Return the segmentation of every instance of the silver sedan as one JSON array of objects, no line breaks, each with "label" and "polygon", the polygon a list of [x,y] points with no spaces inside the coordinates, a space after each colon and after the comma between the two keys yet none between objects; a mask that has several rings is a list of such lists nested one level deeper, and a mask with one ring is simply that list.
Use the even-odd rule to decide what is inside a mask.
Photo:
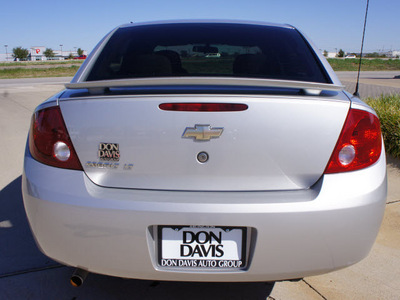
[{"label": "silver sedan", "polygon": [[292,279],[333,271],[356,263],[368,254],[375,240],[383,217],[387,188],[385,155],[379,121],[375,112],[359,99],[346,92],[324,57],[308,38],[292,26],[260,23],[216,21],[172,21],[123,25],[113,30],[97,45],[66,89],[41,104],[34,113],[26,150],[22,188],[26,212],[39,248],[49,257],[84,272],[92,272],[130,278],[184,281],[270,281]]}]

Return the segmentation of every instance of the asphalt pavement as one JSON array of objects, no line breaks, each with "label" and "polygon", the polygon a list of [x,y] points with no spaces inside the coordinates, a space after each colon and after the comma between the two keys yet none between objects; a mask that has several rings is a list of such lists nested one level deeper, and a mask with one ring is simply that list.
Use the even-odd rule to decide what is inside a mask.
[{"label": "asphalt pavement", "polygon": [[[307,277],[298,282],[287,282],[247,284],[227,283],[226,284],[157,282],[117,278],[94,274],[90,274],[82,287],[74,289],[69,283],[69,278],[74,269],[58,264],[40,253],[34,241],[25,216],[20,188],[24,149],[32,112],[39,103],[63,88],[63,83],[69,82],[70,78],[0,80],[0,163],[2,167],[0,174],[0,299],[100,299],[243,299],[328,299],[399,299],[400,291],[400,161],[388,157],[388,169],[389,191],[384,221],[376,242],[369,256],[360,263],[339,271],[319,276]],[[383,94],[400,93],[400,79],[393,79],[399,72],[364,72],[361,77],[360,92],[362,98]],[[338,72],[339,77],[350,92],[354,91],[356,72]]]},{"label": "asphalt pavement", "polygon": [[[360,76],[359,91],[360,96],[363,100],[369,97],[378,97],[382,95],[393,94],[400,94],[400,78],[395,78],[396,76],[400,76],[400,71],[375,71],[371,72],[361,72]],[[342,83],[345,87],[347,91],[351,93],[355,92],[357,77],[357,72],[336,72]]]}]

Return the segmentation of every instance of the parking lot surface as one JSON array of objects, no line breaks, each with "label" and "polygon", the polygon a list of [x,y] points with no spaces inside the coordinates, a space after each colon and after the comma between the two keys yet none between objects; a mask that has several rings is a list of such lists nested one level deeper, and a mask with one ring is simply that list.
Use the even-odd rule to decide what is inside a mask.
[{"label": "parking lot surface", "polygon": [[[38,104],[61,89],[70,78],[0,80],[0,141],[2,145],[0,155],[1,172],[0,183],[0,299],[171,299],[331,299],[399,299],[400,287],[400,161],[388,157],[388,170],[389,192],[384,221],[376,242],[369,256],[361,262],[351,267],[335,272],[319,276],[308,277],[298,282],[286,282],[249,284],[175,283],[146,281],[117,278],[94,274],[90,274],[82,287],[74,289],[68,282],[73,269],[59,264],[44,256],[36,247],[25,216],[20,188],[24,149],[32,112]],[[363,72],[359,91],[362,98],[378,96],[383,93],[400,93],[400,79],[392,79],[399,74],[399,72]],[[339,77],[350,92],[354,92],[356,72],[338,72]]]}]

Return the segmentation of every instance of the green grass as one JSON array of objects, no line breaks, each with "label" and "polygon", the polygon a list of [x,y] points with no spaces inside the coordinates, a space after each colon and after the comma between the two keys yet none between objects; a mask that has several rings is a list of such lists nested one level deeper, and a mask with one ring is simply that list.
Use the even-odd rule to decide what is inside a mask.
[{"label": "green grass", "polygon": [[64,65],[75,64],[79,65],[83,63],[84,60],[64,60],[62,61],[56,60],[52,61],[36,61],[16,62],[2,62],[0,63],[0,67],[14,67],[16,66],[29,68],[33,66],[44,65],[50,65],[48,66],[55,65]]},{"label": "green grass", "polygon": [[373,108],[374,108],[380,118],[382,133],[383,134],[386,152],[396,158],[400,159],[400,95],[398,94],[396,95],[386,96],[382,96],[378,98],[368,98],[365,102]]},{"label": "green grass", "polygon": [[9,68],[0,70],[0,79],[26,78],[52,77],[67,77],[74,76],[80,66],[71,65],[73,66],[64,67],[44,68]]},{"label": "green grass", "polygon": [[[392,60],[392,59],[387,60],[379,59],[362,59],[361,71],[385,71],[400,70],[400,60],[396,59]],[[359,59],[343,59],[331,58],[327,60],[335,71],[358,71]]]}]

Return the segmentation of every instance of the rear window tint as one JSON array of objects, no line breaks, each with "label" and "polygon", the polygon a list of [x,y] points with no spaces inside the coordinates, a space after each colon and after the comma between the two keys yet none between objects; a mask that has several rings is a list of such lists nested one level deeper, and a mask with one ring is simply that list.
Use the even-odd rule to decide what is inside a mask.
[{"label": "rear window tint", "polygon": [[109,40],[94,65],[86,80],[88,81],[132,78],[185,76],[214,76],[263,78],[330,83],[324,69],[311,48],[296,29],[271,26],[236,24],[196,23],[198,24],[171,24],[135,26],[118,29]]}]

